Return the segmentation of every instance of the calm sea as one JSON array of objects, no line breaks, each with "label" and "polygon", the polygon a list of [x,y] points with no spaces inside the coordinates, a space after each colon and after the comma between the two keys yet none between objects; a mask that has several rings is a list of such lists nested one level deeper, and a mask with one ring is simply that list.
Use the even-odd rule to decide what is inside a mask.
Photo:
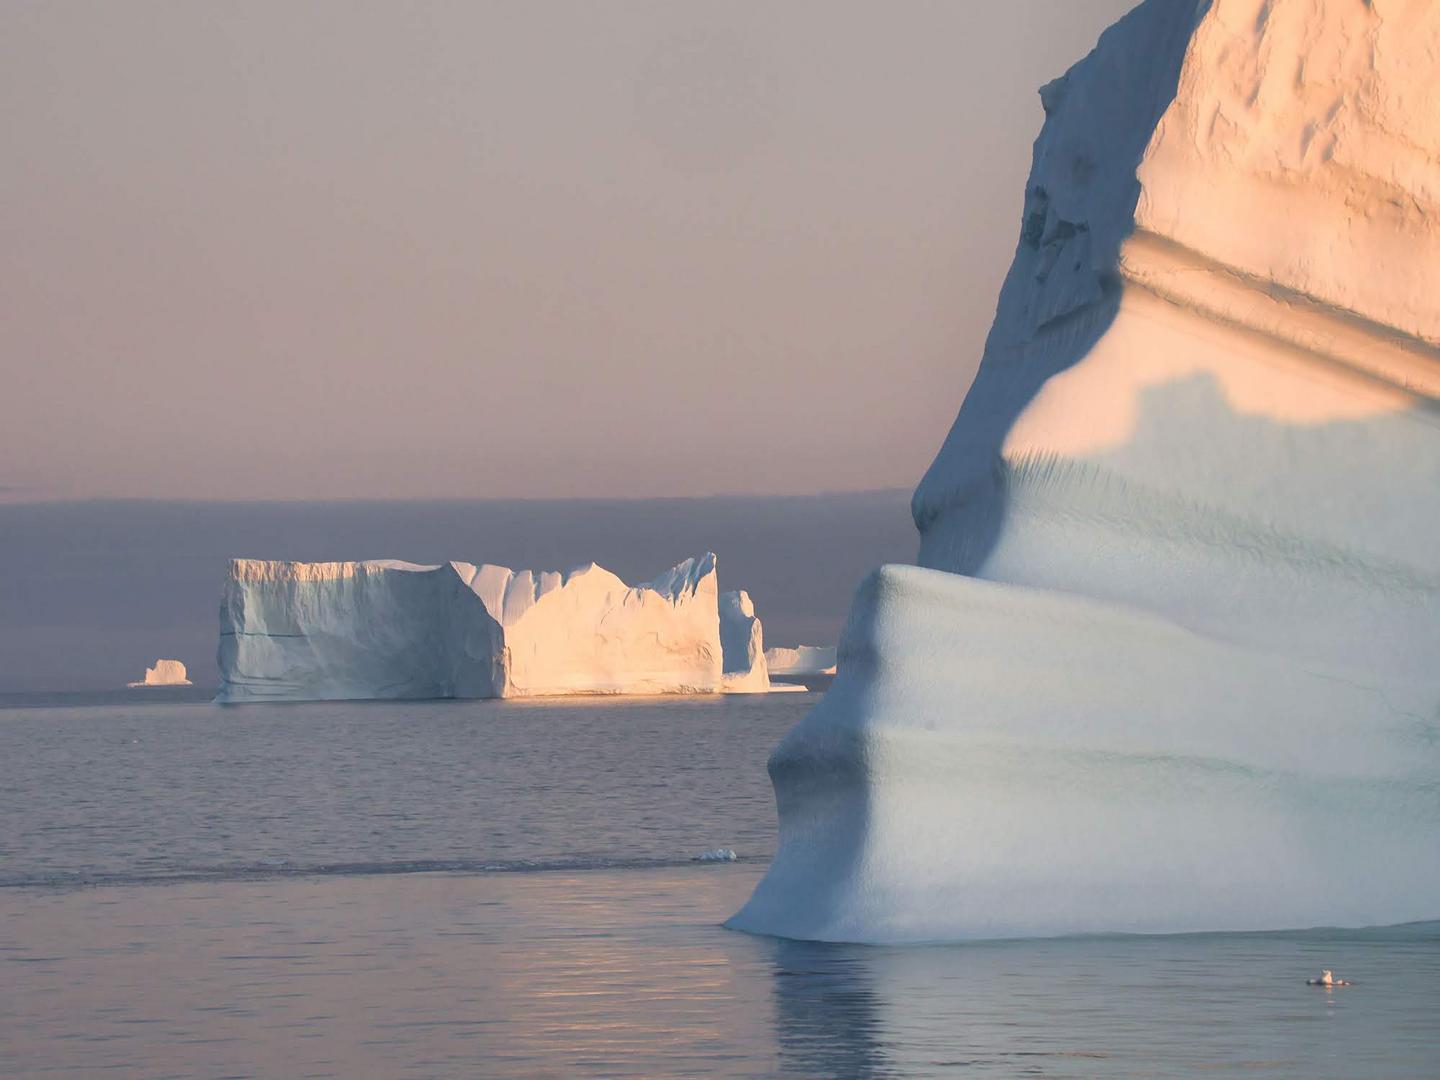
[{"label": "calm sea", "polygon": [[[0,1077],[991,1076],[1440,1076],[1440,924],[1287,933],[1085,938],[918,948],[824,946],[749,937],[719,927],[747,896],[775,848],[774,808],[763,762],[774,742],[814,701],[813,694],[747,698],[211,707],[198,691],[0,700]],[[1336,968],[1356,985],[1328,992],[1303,985],[1321,967]],[[740,853],[736,863],[692,863],[696,853],[723,845]]]}]

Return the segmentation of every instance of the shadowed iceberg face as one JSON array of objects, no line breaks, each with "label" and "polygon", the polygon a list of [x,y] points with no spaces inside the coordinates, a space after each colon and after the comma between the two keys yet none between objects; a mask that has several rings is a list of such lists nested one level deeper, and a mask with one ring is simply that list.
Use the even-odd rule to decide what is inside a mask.
[{"label": "shadowed iceberg face", "polygon": [[1120,310],[1120,251],[1132,231],[1141,188],[1135,176],[1155,127],[1174,97],[1193,20],[1209,5],[1148,0],[1107,31],[1092,55],[1040,91],[1047,121],[1036,143],[1016,252],[1001,291],[981,366],[942,448],[916,490],[911,508],[922,537],[946,508],[964,504],[975,524],[965,549],[952,551],[956,572],[967,572],[982,562],[1005,511],[998,467],[1001,449],[1014,423],[1050,378],[1080,362],[1103,339]]},{"label": "shadowed iceberg face", "polygon": [[770,687],[762,624],[756,615],[754,604],[746,590],[734,590],[721,593],[718,602],[720,633],[724,667],[723,686],[728,692],[766,692]]},{"label": "shadowed iceberg face", "polygon": [[[731,925],[795,938],[879,942],[1092,932],[1253,929],[1396,922],[1440,915],[1440,427],[1440,128],[1419,105],[1440,53],[1440,8],[1425,3],[1262,5],[1242,0],[1150,0],[1106,33],[1092,55],[1042,92],[1048,120],[1036,145],[1022,234],[977,379],[914,501],[921,567],[884,566],[861,586],[840,644],[839,673],[827,698],[781,742],[771,760],[782,838],[772,869]],[[1291,141],[1324,133],[1325,153],[1292,153]]]}]

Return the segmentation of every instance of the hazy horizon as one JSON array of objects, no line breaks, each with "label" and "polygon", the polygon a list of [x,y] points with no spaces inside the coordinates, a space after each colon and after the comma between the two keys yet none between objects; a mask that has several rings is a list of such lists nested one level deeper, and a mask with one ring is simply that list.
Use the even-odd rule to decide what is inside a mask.
[{"label": "hazy horizon", "polygon": [[0,359],[0,501],[115,497],[255,499],[622,497],[870,490],[912,487],[940,444],[971,378],[1015,242],[1031,143],[1043,120],[1036,89],[1081,57],[1131,0],[1012,4],[628,3],[200,4],[147,0],[130,4],[7,5],[0,13],[0,118],[9,152],[0,183]]},{"label": "hazy horizon", "polygon": [[972,377],[1016,240],[1032,141],[1044,118],[1036,90],[1085,54],[1131,0],[1021,0],[1009,5],[699,2],[373,4],[344,2],[217,4],[140,0],[132,4],[10,5],[0,10],[0,121],[11,153],[0,182],[0,559],[0,690],[121,686],[162,655],[186,661],[199,682],[213,681],[217,597],[227,558],[465,560],[539,569],[596,561],[634,583],[706,549],[719,553],[722,584],[751,591],[773,644],[833,644],[857,582],[877,564],[914,557],[907,497],[943,440]]},{"label": "hazy horizon", "polygon": [[219,598],[229,559],[237,557],[330,561],[393,557],[423,564],[459,560],[529,569],[564,569],[594,561],[633,583],[645,581],[689,556],[716,551],[720,586],[750,591],[770,645],[835,644],[856,584],[879,563],[912,560],[917,545],[905,490],[813,496],[606,500],[421,500],[285,501],[99,500],[0,504],[0,592],[0,693],[120,688],[162,656],[186,662],[197,685],[215,686]]}]

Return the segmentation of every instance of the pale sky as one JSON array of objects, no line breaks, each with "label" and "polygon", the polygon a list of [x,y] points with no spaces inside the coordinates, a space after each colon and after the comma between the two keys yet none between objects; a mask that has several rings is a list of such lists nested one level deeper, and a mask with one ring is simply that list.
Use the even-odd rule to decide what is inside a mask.
[{"label": "pale sky", "polygon": [[1035,88],[1076,61],[1133,0],[1043,0],[408,3],[0,2],[0,498],[116,496],[212,498],[615,496],[836,491],[913,486],[939,445],[972,376],[1016,237],[1030,145],[1043,119]]}]

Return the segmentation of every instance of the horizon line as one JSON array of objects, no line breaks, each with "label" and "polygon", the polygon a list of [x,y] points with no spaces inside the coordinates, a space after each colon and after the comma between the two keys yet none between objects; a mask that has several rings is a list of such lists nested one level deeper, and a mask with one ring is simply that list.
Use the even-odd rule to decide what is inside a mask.
[{"label": "horizon line", "polygon": [[912,493],[913,487],[894,486],[847,490],[835,489],[805,492],[757,493],[715,493],[700,495],[585,496],[530,496],[516,495],[494,496],[397,496],[211,498],[192,496],[139,496],[117,495],[73,496],[41,496],[30,498],[7,498],[0,494],[0,509],[47,506],[174,504],[217,506],[292,506],[378,504],[402,505],[480,503],[629,503],[732,501],[740,500],[769,501],[857,497]]}]

